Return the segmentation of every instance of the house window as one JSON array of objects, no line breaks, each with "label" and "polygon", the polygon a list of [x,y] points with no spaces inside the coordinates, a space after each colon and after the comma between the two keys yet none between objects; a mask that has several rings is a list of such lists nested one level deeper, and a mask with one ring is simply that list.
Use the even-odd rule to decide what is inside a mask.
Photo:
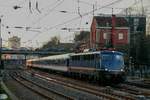
[{"label": "house window", "polygon": [[108,37],[107,33],[103,33],[103,39],[108,39]]},{"label": "house window", "polygon": [[119,33],[118,35],[118,39],[121,40],[123,39],[123,33]]},{"label": "house window", "polygon": [[138,26],[139,22],[139,20],[140,19],[136,18],[134,20],[134,25],[137,26]]}]

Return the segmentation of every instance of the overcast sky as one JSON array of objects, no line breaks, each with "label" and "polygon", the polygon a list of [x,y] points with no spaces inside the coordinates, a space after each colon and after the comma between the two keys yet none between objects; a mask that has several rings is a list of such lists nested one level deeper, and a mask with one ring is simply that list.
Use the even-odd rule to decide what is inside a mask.
[{"label": "overcast sky", "polygon": [[[93,9],[93,4],[94,6],[95,12],[94,10],[94,15],[97,15],[103,13],[107,14],[111,14],[112,12],[112,8],[114,8],[113,10],[113,14],[122,12],[125,8],[129,7],[135,3],[137,1],[137,2],[142,0],[1,0],[0,1],[0,14],[2,21],[2,32],[3,44],[4,42],[5,44],[9,37],[16,36],[20,37],[22,46],[28,46],[38,47],[45,43],[46,42],[53,36],[59,36],[62,42],[71,42],[73,39],[74,33],[80,30],[76,30],[76,28],[83,28],[83,30],[89,30],[91,23],[93,15],[92,9]],[[16,26],[26,27],[30,27],[32,28],[27,31],[26,29],[13,28]],[[144,2],[144,6],[146,3],[149,7],[150,5],[149,0],[143,0]],[[16,5],[22,7],[19,9],[14,9],[12,8]],[[67,30],[62,30],[62,28],[69,28],[73,29],[69,31]],[[38,2],[38,6],[39,12],[36,8],[36,2]],[[29,5],[31,1],[31,9],[30,9]],[[60,12],[61,11],[66,11],[66,13]],[[141,6],[141,3],[139,3],[139,6]],[[7,25],[10,28],[6,28]],[[32,31],[28,31],[30,30],[34,30]]]}]

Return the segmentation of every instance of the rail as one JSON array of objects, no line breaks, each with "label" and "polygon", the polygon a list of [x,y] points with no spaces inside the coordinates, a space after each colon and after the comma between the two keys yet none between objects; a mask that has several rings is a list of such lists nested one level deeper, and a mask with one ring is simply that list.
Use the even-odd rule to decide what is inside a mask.
[{"label": "rail", "polygon": [[[16,76],[15,75],[11,76],[11,77],[24,86],[29,89],[43,97],[48,99],[49,100],[56,98],[55,97],[58,98],[58,96],[67,100],[75,100],[72,98],[67,96],[60,93],[54,91],[50,91],[48,88],[41,86],[38,84],[33,83],[32,81],[28,80],[21,76],[18,77],[14,77]],[[54,94],[54,95],[58,95],[54,97],[54,96],[51,96]],[[16,75],[18,76],[18,74]]]},{"label": "rail", "polygon": [[[111,92],[105,91],[104,89],[100,90],[101,89],[94,88],[88,85],[89,86],[73,83],[68,83],[68,80],[66,83],[65,80],[55,77],[48,76],[48,74],[46,75],[47,74],[43,75],[42,73],[42,75],[35,73],[34,75],[38,76],[39,77],[47,80],[48,81],[63,85],[69,87],[74,88],[79,90],[89,92],[87,93],[95,94],[95,95],[103,97],[107,99],[115,100],[122,99],[131,100],[135,100],[135,98],[125,95],[116,94]],[[107,88],[106,90],[108,90]]]}]

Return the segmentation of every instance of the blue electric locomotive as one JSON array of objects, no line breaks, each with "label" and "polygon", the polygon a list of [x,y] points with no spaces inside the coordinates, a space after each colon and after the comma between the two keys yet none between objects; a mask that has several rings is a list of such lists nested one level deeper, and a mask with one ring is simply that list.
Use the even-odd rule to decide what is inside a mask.
[{"label": "blue electric locomotive", "polygon": [[60,71],[64,73],[69,73],[67,74],[72,75],[76,74],[80,77],[87,75],[85,76],[91,77],[95,80],[100,81],[120,82],[120,81],[124,80],[125,75],[124,68],[124,64],[123,53],[116,51],[108,51],[106,50],[104,51],[89,52],[83,53],[75,53],[59,55],[52,56],[35,59],[27,60],[27,65],[30,67],[34,67],[38,68],[47,69],[58,71]]}]

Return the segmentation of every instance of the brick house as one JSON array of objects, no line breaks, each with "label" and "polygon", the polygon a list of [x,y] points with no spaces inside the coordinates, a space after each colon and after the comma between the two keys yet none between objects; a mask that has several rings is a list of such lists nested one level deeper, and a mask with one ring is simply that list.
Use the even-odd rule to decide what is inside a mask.
[{"label": "brick house", "polygon": [[125,45],[129,43],[129,30],[128,23],[126,19],[127,18],[121,17],[117,17],[114,15],[110,16],[111,15],[107,16],[94,16],[93,19],[91,26],[90,40],[90,44],[91,48],[98,48],[100,49],[109,47],[113,46],[114,49],[116,46]]}]

